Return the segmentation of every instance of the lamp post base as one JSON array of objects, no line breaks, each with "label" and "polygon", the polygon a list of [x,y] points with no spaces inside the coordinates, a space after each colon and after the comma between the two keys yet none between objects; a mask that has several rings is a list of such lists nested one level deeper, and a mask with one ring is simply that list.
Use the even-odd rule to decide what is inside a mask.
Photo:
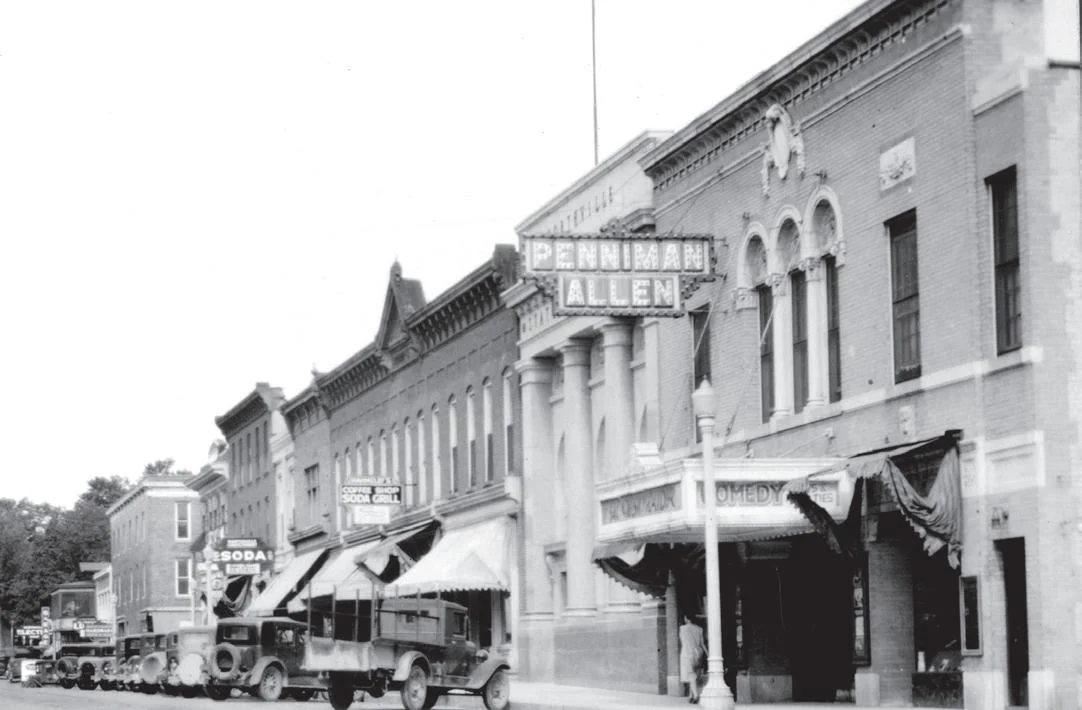
[{"label": "lamp post base", "polygon": [[721,672],[709,672],[706,684],[700,694],[700,706],[708,710],[735,710],[735,701],[730,689],[725,682]]}]

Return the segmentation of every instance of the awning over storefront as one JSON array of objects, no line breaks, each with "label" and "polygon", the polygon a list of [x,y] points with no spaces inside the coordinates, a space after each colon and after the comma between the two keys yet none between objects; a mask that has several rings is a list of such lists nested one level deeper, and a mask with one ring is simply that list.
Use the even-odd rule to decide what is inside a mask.
[{"label": "awning over storefront", "polygon": [[383,586],[364,571],[356,560],[383,542],[377,539],[357,546],[335,551],[333,555],[313,577],[311,581],[286,605],[289,612],[305,611],[309,599],[332,595],[336,601],[370,600],[373,595],[373,589]]},{"label": "awning over storefront", "polygon": [[956,568],[960,565],[961,543],[961,488],[957,438],[952,431],[943,436],[906,445],[862,453],[832,467],[792,481],[785,488],[786,497],[810,520],[836,551],[844,551],[854,543],[847,543],[835,522],[808,493],[818,477],[846,470],[850,477],[859,481],[878,479],[897,504],[902,515],[922,540],[927,553],[932,556],[945,547],[949,564]]},{"label": "awning over storefront", "polygon": [[661,545],[634,543],[611,543],[596,545],[594,552],[594,560],[603,571],[622,585],[640,593],[656,597],[663,597],[668,580],[670,566]]},{"label": "awning over storefront", "polygon": [[253,600],[246,613],[252,616],[273,616],[276,610],[284,605],[297,586],[308,573],[329,552],[324,549],[318,549],[296,556],[282,571],[278,576],[274,578],[257,598]]},{"label": "awning over storefront", "polygon": [[[427,521],[389,535],[369,549],[353,553],[352,558],[356,564],[362,564],[375,575],[385,582],[389,582],[411,567],[427,552],[438,524],[431,521]],[[391,564],[391,558],[398,558],[397,566]]]},{"label": "awning over storefront", "polygon": [[405,596],[420,593],[484,590],[508,590],[510,586],[510,552],[513,541],[510,518],[504,516],[495,519],[448,531],[443,536],[422,559],[383,591],[388,596]]}]

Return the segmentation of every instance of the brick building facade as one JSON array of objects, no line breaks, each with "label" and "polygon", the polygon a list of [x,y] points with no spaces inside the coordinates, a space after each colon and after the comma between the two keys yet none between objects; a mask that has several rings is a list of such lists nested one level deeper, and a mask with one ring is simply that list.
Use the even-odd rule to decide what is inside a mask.
[{"label": "brick building facade", "polygon": [[116,598],[115,617],[117,637],[152,629],[155,633],[172,630],[192,619],[192,574],[190,545],[202,532],[198,509],[198,495],[186,486],[191,475],[159,475],[143,477],[107,511],[110,526],[112,578]]},{"label": "brick building facade", "polygon": [[[264,593],[270,609],[311,610],[326,634],[344,633],[356,605],[367,605],[373,593],[396,594],[395,584],[416,584],[412,591],[442,591],[469,605],[477,643],[495,649],[511,639],[516,618],[513,609],[518,500],[517,389],[512,368],[517,353],[515,315],[503,308],[498,293],[515,279],[518,257],[513,247],[497,246],[492,258],[431,301],[427,301],[419,282],[405,278],[398,263],[392,267],[379,331],[374,341],[328,373],[314,373],[312,385],[282,407],[293,436],[295,518],[289,540],[296,546],[295,568],[282,575],[282,583]],[[490,568],[494,578],[478,587],[422,577],[436,558],[472,550],[482,533],[495,535],[507,545],[477,547],[477,554]],[[360,480],[381,480],[402,486],[402,502],[379,524],[363,516],[372,511],[339,503],[340,486]]]}]

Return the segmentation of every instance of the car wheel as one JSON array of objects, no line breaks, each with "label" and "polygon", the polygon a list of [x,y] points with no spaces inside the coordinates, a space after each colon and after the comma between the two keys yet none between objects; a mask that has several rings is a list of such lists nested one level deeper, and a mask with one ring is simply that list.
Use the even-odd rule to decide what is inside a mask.
[{"label": "car wheel", "polygon": [[351,675],[344,673],[332,673],[330,677],[330,681],[327,691],[328,699],[333,710],[348,710],[352,703],[354,696],[354,692]]},{"label": "car wheel", "polygon": [[65,678],[58,681],[60,686],[65,689],[69,689],[74,688],[75,682],[69,679]]},{"label": "car wheel", "polygon": [[424,710],[429,710],[435,706],[440,698],[444,694],[440,691],[433,688],[428,688],[427,695],[423,706]]},{"label": "car wheel", "polygon": [[482,691],[483,701],[487,710],[504,710],[509,707],[510,703],[509,693],[510,687],[509,677],[504,669],[498,669],[489,679]]},{"label": "car wheel", "polygon": [[159,686],[151,684],[142,684],[141,690],[144,694],[153,695],[159,693]]},{"label": "car wheel", "polygon": [[228,686],[220,686],[209,684],[205,687],[205,691],[208,697],[215,701],[224,701],[230,698],[231,690]]},{"label": "car wheel", "polygon": [[373,678],[372,685],[364,690],[365,692],[372,697],[378,699],[384,696],[387,690],[388,684],[386,676],[378,672]]},{"label": "car wheel", "polygon": [[426,670],[421,664],[415,663],[410,669],[409,673],[403,684],[401,691],[402,704],[405,710],[424,710],[424,705],[427,699],[428,687],[428,679]]},{"label": "car wheel", "polygon": [[306,702],[310,700],[314,697],[316,691],[313,689],[302,688],[298,689],[292,689],[290,694],[293,699],[299,702]]},{"label": "car wheel", "polygon": [[182,686],[180,689],[180,693],[182,697],[189,699],[196,697],[198,689],[192,686]]},{"label": "car wheel", "polygon": [[280,699],[283,693],[284,681],[284,675],[279,667],[271,665],[265,669],[259,683],[258,690],[258,694],[261,699],[265,701],[276,701]]}]

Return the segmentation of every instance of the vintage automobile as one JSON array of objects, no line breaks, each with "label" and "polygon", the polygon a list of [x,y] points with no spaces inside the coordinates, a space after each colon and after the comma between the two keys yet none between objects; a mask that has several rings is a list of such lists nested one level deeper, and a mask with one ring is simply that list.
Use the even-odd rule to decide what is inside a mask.
[{"label": "vintage automobile", "polygon": [[303,668],[309,672],[326,673],[329,679],[328,696],[334,710],[346,710],[352,704],[357,688],[378,697],[388,690],[399,690],[405,710],[426,710],[435,706],[441,696],[449,693],[480,695],[487,710],[504,710],[509,707],[509,665],[504,657],[491,657],[470,640],[468,612],[464,606],[443,599],[405,598],[376,601],[376,610],[371,619],[370,642],[311,637],[305,645]]},{"label": "vintage automobile", "polygon": [[137,664],[140,660],[140,649],[143,639],[138,635],[130,635],[117,640],[114,659],[108,668],[103,668],[103,675],[101,684],[102,690],[126,690],[131,673],[130,665],[134,659]]},{"label": "vintage automobile", "polygon": [[160,683],[164,676],[163,670],[165,667],[166,633],[158,633],[148,632],[141,635],[141,641],[138,660],[134,659],[128,664],[131,673],[128,685],[129,690],[134,690],[148,694],[156,694],[160,689]]},{"label": "vintage automobile", "polygon": [[93,643],[69,643],[61,645],[57,655],[58,660],[56,665],[58,684],[67,689],[75,687],[85,690],[92,690],[97,687],[102,678],[102,667],[107,658],[115,654],[115,649],[111,644]]},{"label": "vintage automobile", "polygon": [[168,634],[166,642],[166,674],[162,686],[163,691],[172,695],[181,695],[187,698],[195,697],[206,684],[209,678],[208,665],[211,651],[214,647],[216,626],[199,626],[179,629]]},{"label": "vintage automobile", "polygon": [[22,665],[24,660],[40,658],[40,650],[36,647],[16,646],[8,649],[7,663],[5,677],[11,682],[21,682]]},{"label": "vintage automobile", "polygon": [[209,677],[204,689],[209,698],[220,701],[228,698],[232,689],[242,689],[268,702],[287,696],[300,701],[310,700],[317,692],[326,689],[317,673],[304,671],[301,666],[307,634],[307,625],[285,617],[272,617],[258,618],[236,617],[219,620],[215,635],[216,644],[210,653]]}]

